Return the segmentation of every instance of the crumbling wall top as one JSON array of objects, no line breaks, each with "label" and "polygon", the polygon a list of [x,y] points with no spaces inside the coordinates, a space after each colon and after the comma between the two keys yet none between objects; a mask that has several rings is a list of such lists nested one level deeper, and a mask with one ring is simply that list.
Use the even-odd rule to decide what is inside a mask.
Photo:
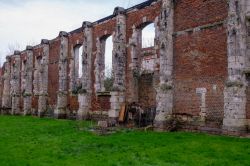
[{"label": "crumbling wall top", "polygon": [[41,42],[41,44],[49,44],[50,42],[50,41],[46,39],[42,39]]},{"label": "crumbling wall top", "polygon": [[120,7],[116,7],[114,10],[113,15],[116,15],[114,16],[121,14],[126,14],[126,10],[124,8]]},{"label": "crumbling wall top", "polygon": [[33,50],[33,46],[26,46],[26,50],[28,51],[32,51]]},{"label": "crumbling wall top", "polygon": [[59,36],[62,37],[68,37],[69,34],[68,33],[64,31],[60,31]]},{"label": "crumbling wall top", "polygon": [[84,21],[82,24],[82,29],[89,28],[93,27],[92,26],[92,23],[88,21]]},{"label": "crumbling wall top", "polygon": [[21,51],[17,50],[15,50],[14,53],[14,55],[20,55],[21,53]]}]

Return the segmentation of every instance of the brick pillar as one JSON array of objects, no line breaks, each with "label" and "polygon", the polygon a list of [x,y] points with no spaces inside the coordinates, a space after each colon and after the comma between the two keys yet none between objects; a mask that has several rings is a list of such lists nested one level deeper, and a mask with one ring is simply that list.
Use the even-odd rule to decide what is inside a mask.
[{"label": "brick pillar", "polygon": [[33,80],[32,76],[33,72],[33,47],[29,46],[27,46],[26,49],[26,54],[27,54],[23,61],[22,74],[22,89],[23,103],[23,107],[24,115],[31,115],[32,109],[32,84]]},{"label": "brick pillar", "polygon": [[157,105],[156,115],[154,123],[154,127],[158,130],[160,130],[164,129],[168,126],[171,121],[172,117],[173,103],[173,37],[172,37],[174,30],[174,2],[171,0],[163,0],[162,3],[161,15],[159,17],[160,24],[159,27],[159,35],[160,57],[160,83],[157,90],[157,95],[156,99]]},{"label": "brick pillar", "polygon": [[234,0],[230,0],[229,3],[228,20],[227,25],[228,37],[227,41],[228,47],[227,46],[228,52],[228,79],[224,91],[224,111],[223,128],[224,132],[230,132],[242,133],[246,132],[247,128],[246,113],[246,88],[247,84],[245,72],[247,66],[246,59],[247,59],[246,54],[246,38],[247,34],[246,27],[246,21],[244,8],[245,8],[244,0],[242,1]]},{"label": "brick pillar", "polygon": [[91,108],[91,104],[92,86],[92,79],[91,75],[92,69],[92,59],[93,53],[92,49],[93,45],[92,23],[88,22],[83,22],[82,28],[84,33],[83,47],[82,62],[79,63],[82,63],[82,79],[81,77],[82,86],[81,90],[80,90],[78,95],[79,109],[77,113],[77,118],[78,120],[87,119]]},{"label": "brick pillar", "polygon": [[3,86],[2,103],[2,114],[10,114],[11,112],[11,97],[10,93],[11,87],[10,83],[11,75],[11,61],[10,56],[7,56],[6,58],[6,62],[4,64],[4,69],[3,82]]},{"label": "brick pillar", "polygon": [[68,33],[66,32],[60,32],[59,36],[61,41],[60,47],[59,62],[58,68],[59,72],[59,86],[57,98],[57,107],[54,113],[55,118],[66,118],[67,116],[67,106],[68,102],[67,95],[68,95],[67,86],[68,85],[67,78],[68,72],[67,74],[68,56]]},{"label": "brick pillar", "polygon": [[112,66],[114,78],[113,88],[113,92],[111,94],[111,98],[110,100],[111,104],[111,108],[109,111],[109,119],[112,121],[116,122],[117,118],[118,118],[120,109],[122,104],[125,103],[125,92],[124,94],[125,88],[125,80],[126,60],[126,13],[125,9],[124,9],[120,7],[116,7],[114,11],[114,15],[116,15],[116,23],[115,34],[113,38],[113,58]]},{"label": "brick pillar", "polygon": [[20,83],[21,64],[21,60],[20,56],[21,52],[19,51],[15,51],[14,54],[13,58],[12,56],[11,69],[11,95],[12,99],[11,108],[12,108],[11,113],[13,115],[19,115],[21,114],[20,105],[21,90]]}]

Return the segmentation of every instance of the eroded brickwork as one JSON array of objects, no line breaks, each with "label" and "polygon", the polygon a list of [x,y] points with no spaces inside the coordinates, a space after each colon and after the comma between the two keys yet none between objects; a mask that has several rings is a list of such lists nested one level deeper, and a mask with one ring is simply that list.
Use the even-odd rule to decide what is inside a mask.
[{"label": "eroded brickwork", "polygon": [[32,111],[32,91],[33,75],[32,70],[33,72],[33,47],[29,46],[27,46],[26,50],[26,55],[23,59],[22,64],[22,87],[21,87],[23,99],[23,107],[24,115],[31,115]]},{"label": "eroded brickwork", "polygon": [[7,56],[6,58],[6,62],[4,64],[3,69],[2,67],[3,71],[1,77],[3,79],[2,90],[3,88],[2,95],[2,113],[6,114],[10,114],[11,104],[10,88],[11,70],[10,56]]},{"label": "eroded brickwork", "polygon": [[[156,115],[154,121],[154,128],[162,130],[170,130],[174,127],[184,130],[199,130],[220,133],[246,133],[249,126],[250,111],[248,106],[250,102],[249,49],[250,5],[248,0],[213,0],[207,1],[199,0],[176,1],[172,0],[149,0],[128,9],[116,7],[113,14],[93,23],[85,21],[81,27],[71,32],[61,32],[54,40],[42,40],[41,44],[32,47],[28,46],[26,50],[21,52],[16,51],[13,55],[7,57],[2,69],[0,91],[2,113],[45,116],[53,116],[57,118],[85,119],[89,118],[107,120],[113,124],[116,124],[123,105],[135,104],[142,110],[156,110]],[[112,71],[114,79],[111,92],[107,92],[104,86],[105,72],[105,53],[106,39],[111,36],[113,37]],[[155,36],[153,46],[148,48],[142,48],[142,32],[145,27],[153,22],[155,29]],[[82,70],[82,76],[79,75],[79,70]],[[83,56],[81,62],[79,56]],[[78,68],[82,63],[82,69]],[[78,51],[81,46],[82,52]]]}]

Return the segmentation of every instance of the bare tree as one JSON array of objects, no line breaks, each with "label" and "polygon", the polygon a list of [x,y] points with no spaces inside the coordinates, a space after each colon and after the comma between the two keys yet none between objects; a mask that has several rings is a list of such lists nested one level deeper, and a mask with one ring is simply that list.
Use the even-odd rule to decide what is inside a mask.
[{"label": "bare tree", "polygon": [[106,65],[105,68],[105,75],[104,86],[106,91],[111,91],[113,87],[114,78],[113,75],[113,71],[111,66]]},{"label": "bare tree", "polygon": [[40,44],[39,43],[33,39],[29,41],[29,43],[28,41],[26,45],[33,46]]},{"label": "bare tree", "polygon": [[146,37],[142,39],[142,48],[144,48],[153,47],[154,45],[154,38],[150,37],[151,38]]},{"label": "bare tree", "polygon": [[[7,53],[8,54],[14,54],[12,53],[16,50],[19,50],[24,49],[23,45],[19,44],[21,43],[16,42],[8,44]],[[38,44],[35,40],[30,40],[26,45],[34,46]]]},{"label": "bare tree", "polygon": [[20,50],[21,48],[20,44],[17,42],[9,44],[8,45],[7,54],[13,54],[15,50]]},{"label": "bare tree", "polygon": [[2,67],[3,61],[4,63],[5,55],[3,54],[4,53],[0,51],[0,67]]}]

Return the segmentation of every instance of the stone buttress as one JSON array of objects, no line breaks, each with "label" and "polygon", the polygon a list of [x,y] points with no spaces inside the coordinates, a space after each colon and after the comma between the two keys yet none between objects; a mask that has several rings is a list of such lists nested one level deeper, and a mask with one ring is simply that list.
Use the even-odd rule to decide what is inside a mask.
[{"label": "stone buttress", "polygon": [[89,112],[91,108],[91,104],[92,88],[91,83],[92,85],[92,79],[91,75],[92,69],[93,43],[93,38],[92,23],[88,22],[83,22],[82,28],[84,33],[83,47],[82,60],[83,61],[79,63],[82,63],[82,76],[81,80],[82,86],[81,90],[80,90],[78,95],[79,109],[77,113],[77,118],[78,120],[87,119],[89,115]]},{"label": "stone buttress", "polygon": [[133,85],[131,90],[133,95],[130,102],[134,102],[138,103],[139,102],[138,89],[139,88],[138,81],[139,81],[138,79],[140,74],[140,70],[141,66],[140,67],[141,58],[139,50],[141,46],[141,39],[142,31],[134,26],[133,27],[133,31],[132,36],[129,41],[129,45],[131,49],[131,62],[130,66],[129,66],[132,71],[133,76],[132,85]]},{"label": "stone buttress", "polygon": [[125,103],[125,84],[126,56],[126,18],[125,9],[124,9],[120,7],[116,7],[114,11],[114,15],[116,15],[116,24],[115,33],[113,39],[113,53],[112,60],[113,58],[112,65],[114,80],[113,89],[111,93],[111,100],[110,98],[111,108],[108,114],[110,120],[112,121],[116,121],[119,115],[119,112],[121,108],[121,105]]},{"label": "stone buttress", "polygon": [[159,18],[160,25],[159,26],[159,30],[160,64],[160,83],[157,89],[157,96],[156,98],[157,102],[156,115],[154,122],[154,127],[157,129],[161,130],[166,128],[169,123],[170,123],[172,118],[173,102],[173,43],[174,21],[174,2],[171,0],[163,0],[162,5],[161,14]]},{"label": "stone buttress", "polygon": [[57,104],[56,109],[54,112],[54,114],[55,118],[59,118],[59,119],[68,117],[67,116],[67,112],[68,99],[67,80],[68,72],[67,74],[68,60],[68,33],[63,31],[59,33],[60,41],[59,63],[58,65],[59,75],[59,87],[57,97]]},{"label": "stone buttress", "polygon": [[104,92],[105,90],[104,84],[105,76],[105,51],[106,39],[98,38],[96,40],[96,47],[97,47],[95,63],[96,68],[95,69],[95,92]]},{"label": "stone buttress", "polygon": [[10,86],[11,72],[11,61],[10,56],[7,56],[6,59],[6,61],[4,65],[3,83],[3,87],[2,102],[2,114],[10,114],[11,112],[11,97],[10,92],[11,84]]},{"label": "stone buttress", "polygon": [[39,76],[40,87],[39,91],[38,106],[38,116],[40,117],[45,116],[48,112],[47,113],[48,103],[48,74],[49,56],[49,41],[44,39],[44,40],[41,41],[42,49],[42,55],[40,63]]},{"label": "stone buttress", "polygon": [[23,105],[23,114],[26,115],[31,115],[32,111],[32,91],[33,73],[33,47],[29,46],[27,46],[26,49],[26,54],[28,54],[24,57],[22,65],[22,87]]},{"label": "stone buttress", "polygon": [[230,0],[229,3],[228,19],[227,26],[228,35],[227,42],[228,67],[228,79],[226,83],[226,86],[224,90],[224,111],[223,128],[224,132],[233,132],[242,133],[246,132],[247,128],[246,119],[246,90],[247,84],[245,71],[249,65],[246,60],[246,52],[247,48],[246,41],[247,32],[246,27],[246,19],[245,15],[246,1],[244,0],[239,1],[237,0]]},{"label": "stone buttress", "polygon": [[11,114],[14,115],[19,115],[21,114],[20,105],[21,90],[20,86],[21,68],[21,56],[20,58],[21,52],[19,51],[15,51],[14,54],[14,56],[12,56],[11,71],[11,82],[10,80],[11,88],[11,100],[12,98],[11,107]]}]

